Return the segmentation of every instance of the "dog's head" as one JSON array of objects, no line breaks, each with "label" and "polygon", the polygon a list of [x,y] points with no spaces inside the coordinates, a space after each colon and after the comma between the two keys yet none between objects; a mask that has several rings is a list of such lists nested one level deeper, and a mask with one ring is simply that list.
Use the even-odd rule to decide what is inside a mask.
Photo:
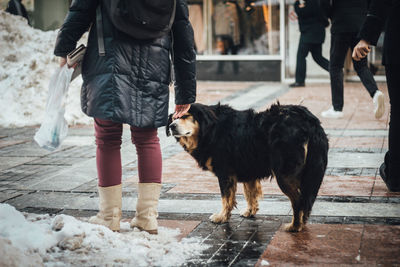
[{"label": "dog's head", "polygon": [[180,118],[173,120],[173,115],[170,113],[166,129],[167,136],[173,135],[180,143],[185,149],[191,151],[195,149],[200,139],[209,131],[211,126],[214,125],[217,120],[217,118],[213,109],[212,106],[209,106],[196,103],[191,105],[191,107],[188,112]]}]

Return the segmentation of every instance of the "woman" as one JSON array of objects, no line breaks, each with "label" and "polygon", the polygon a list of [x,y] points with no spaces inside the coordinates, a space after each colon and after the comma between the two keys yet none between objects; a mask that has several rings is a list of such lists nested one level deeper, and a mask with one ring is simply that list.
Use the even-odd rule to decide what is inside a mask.
[{"label": "woman", "polygon": [[[54,53],[61,58],[61,65],[66,63],[66,55],[76,47],[76,43],[91,25],[86,53],[82,65],[82,74],[83,82],[81,94],[81,105],[84,113],[94,118],[94,124],[97,149],[96,156],[98,176],[99,206],[99,213],[89,219],[92,223],[104,225],[115,231],[119,231],[121,215],[122,189],[121,180],[122,174],[120,149],[123,123],[130,124],[132,140],[136,147],[138,158],[138,170],[139,174],[138,195],[135,217],[130,225],[153,234],[157,234],[157,206],[161,188],[161,180],[162,160],[157,128],[167,124],[169,89],[171,66],[169,56],[172,51],[174,56],[175,88],[175,117],[180,117],[189,110],[190,104],[194,102],[196,93],[195,60],[193,31],[188,18],[188,9],[185,0],[177,0],[175,17],[170,34],[151,40],[138,40],[116,29],[100,0],[77,0],[72,2],[70,9],[58,35]],[[105,56],[99,56],[96,15],[96,8],[100,3],[105,52]]]}]

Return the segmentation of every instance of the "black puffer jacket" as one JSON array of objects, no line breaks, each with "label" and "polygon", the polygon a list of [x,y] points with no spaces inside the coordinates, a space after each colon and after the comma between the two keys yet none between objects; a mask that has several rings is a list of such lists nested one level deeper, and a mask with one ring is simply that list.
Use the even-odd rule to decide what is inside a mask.
[{"label": "black puffer jacket", "polygon": [[[194,40],[192,27],[188,19],[188,8],[185,0],[177,0],[177,6],[175,19],[172,29],[172,36],[168,35],[152,41],[142,41],[136,40],[117,30],[112,24],[105,10],[102,10],[104,39],[106,54],[103,58],[99,56],[95,17],[98,0],[74,0],[58,35],[55,48],[55,55],[64,57],[75,48],[77,42],[92,23],[86,52],[82,67],[83,84],[81,94],[81,103],[83,112],[92,117],[107,119],[117,122],[126,123],[138,127],[159,127],[167,124],[169,95],[170,69],[169,52],[173,49],[175,78],[175,104],[187,104],[195,102],[196,90]],[[173,48],[171,41],[173,35]]]}]

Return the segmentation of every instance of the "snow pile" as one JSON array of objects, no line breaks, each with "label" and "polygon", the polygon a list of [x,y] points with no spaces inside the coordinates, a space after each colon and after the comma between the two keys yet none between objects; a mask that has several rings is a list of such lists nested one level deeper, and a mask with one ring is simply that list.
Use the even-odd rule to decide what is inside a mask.
[{"label": "snow pile", "polygon": [[22,214],[13,207],[7,204],[0,204],[0,266],[116,266],[176,266],[184,264],[187,260],[197,258],[207,246],[200,243],[198,238],[185,238],[178,242],[176,236],[180,235],[180,231],[160,227],[158,236],[129,229],[129,222],[121,223],[121,233],[112,232],[108,228],[83,222],[66,215],[58,215],[54,217],[48,215]]},{"label": "snow pile", "polygon": [[[13,126],[22,126],[37,125],[42,122],[47,98],[48,86],[51,76],[59,66],[57,58],[53,54],[57,31],[52,31],[44,32],[30,27],[25,19],[19,16],[15,16],[0,10],[0,104],[1,109],[0,116],[0,126],[8,127]],[[69,124],[77,124],[75,123],[87,124],[91,122],[90,118],[83,114],[80,107],[80,89],[82,80],[80,76],[70,84],[65,116]]]}]

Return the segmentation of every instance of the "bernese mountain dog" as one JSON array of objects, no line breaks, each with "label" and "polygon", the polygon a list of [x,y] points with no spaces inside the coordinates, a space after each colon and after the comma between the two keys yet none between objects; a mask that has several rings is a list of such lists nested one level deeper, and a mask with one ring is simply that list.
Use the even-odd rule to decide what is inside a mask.
[{"label": "bernese mountain dog", "polygon": [[265,178],[274,177],[283,193],[290,199],[293,211],[292,222],[285,227],[287,231],[296,232],[301,231],[306,223],[317,195],[326,170],[329,146],[327,137],[319,121],[306,107],[298,105],[285,105],[275,104],[263,112],[256,112],[251,109],[240,111],[234,109],[227,105],[206,105],[195,103],[185,115],[178,119],[173,120],[171,113],[166,129],[167,135],[172,134],[180,144],[197,162],[202,169],[212,171],[218,179],[222,200],[222,210],[210,216],[210,220],[215,223],[223,223],[229,220],[232,210],[236,205],[235,195],[238,181],[244,184],[244,195],[247,202],[247,209],[240,214],[245,217],[253,217],[258,211],[258,200],[263,197],[260,181]]}]

